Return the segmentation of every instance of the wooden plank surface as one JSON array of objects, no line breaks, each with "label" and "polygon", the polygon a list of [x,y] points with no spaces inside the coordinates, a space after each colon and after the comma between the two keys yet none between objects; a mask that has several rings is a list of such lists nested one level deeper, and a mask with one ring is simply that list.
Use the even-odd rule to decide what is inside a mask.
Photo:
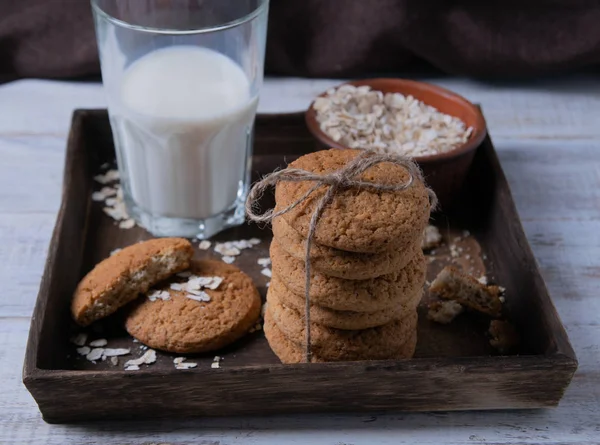
[{"label": "wooden plank surface", "polygon": [[[42,421],[35,404],[21,383],[21,367],[31,314],[60,195],[65,139],[73,107],[101,107],[105,103],[97,84],[24,81],[0,86],[0,279],[4,286],[0,301],[0,444],[46,443],[51,444],[148,444],[153,443],[184,444],[272,444],[312,442],[316,444],[487,443],[598,443],[600,435],[600,283],[600,164],[598,112],[600,105],[600,81],[582,78],[514,85],[490,85],[462,80],[449,80],[438,82],[482,104],[504,170],[510,183],[527,234],[561,318],[565,324],[580,362],[578,371],[559,408],[550,410],[517,412],[475,413],[299,416],[287,417],[108,423],[92,425],[64,426],[48,425]],[[307,105],[312,95],[333,83],[329,81],[268,80],[260,109],[268,111],[292,111]]]}]

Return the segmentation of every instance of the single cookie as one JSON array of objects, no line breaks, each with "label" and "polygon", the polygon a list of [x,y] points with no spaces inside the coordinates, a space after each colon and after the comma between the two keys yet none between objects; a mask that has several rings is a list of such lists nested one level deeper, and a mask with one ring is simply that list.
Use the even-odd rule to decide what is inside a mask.
[{"label": "single cookie", "polygon": [[[311,265],[312,269],[329,276],[350,280],[365,280],[389,274],[405,267],[410,260],[422,252],[420,248],[420,239],[416,239],[408,249],[389,251],[374,254],[347,252],[316,245],[311,245]],[[299,239],[294,240],[291,236],[283,236],[279,228],[286,227],[285,223],[278,224],[276,219],[273,223],[273,243],[277,242],[289,255],[303,262],[305,258],[303,240]]]},{"label": "single cookie", "polygon": [[[397,319],[400,319],[415,311],[421,299],[422,291],[420,290],[402,305],[395,306],[382,310],[370,312],[364,312],[342,311],[334,310],[311,303],[311,321],[332,328],[347,330],[357,330],[370,328],[383,325]],[[305,300],[304,296],[297,295],[286,288],[277,275],[273,275],[269,289],[270,294],[276,294],[279,301],[288,306],[303,314],[305,310]]]},{"label": "single cookie", "polygon": [[[416,256],[404,267],[389,274],[366,280],[349,280],[328,276],[313,269],[311,271],[310,298],[315,304],[339,311],[370,312],[386,309],[403,304],[419,291],[423,289],[426,272],[426,259],[422,252],[417,252]],[[298,295],[304,295],[305,289],[305,271],[304,262],[294,258],[285,251],[277,242],[272,242],[270,250],[273,274],[278,276],[286,287]]]},{"label": "single cookie", "polygon": [[[264,326],[265,336],[272,350],[284,364],[301,363],[305,362],[305,351],[303,347],[289,340],[276,324],[273,317],[268,310],[265,315]],[[405,359],[413,356],[416,348],[417,340],[416,330],[399,349],[391,356],[387,359]],[[323,362],[328,361],[313,352],[311,362]],[[346,359],[350,361],[355,359]]]},{"label": "single cookie", "polygon": [[502,312],[501,290],[498,286],[481,284],[478,279],[452,266],[446,266],[436,277],[431,284],[429,289],[431,293],[447,300],[453,300],[464,306],[494,317],[499,317]]},{"label": "single cookie", "polygon": [[[361,330],[343,330],[330,328],[311,322],[311,350],[324,360],[356,360],[385,359],[396,357],[399,350],[416,332],[418,316],[415,310],[404,318],[399,320],[395,320],[382,326]],[[304,348],[305,336],[305,323],[303,314],[285,305],[269,290],[267,297],[268,304],[267,311],[271,313],[275,322],[288,339],[299,346]]]},{"label": "single cookie", "polygon": [[[274,322],[269,310],[267,309],[264,318],[263,329],[268,343],[271,349],[274,353],[284,364],[301,363],[305,361],[305,354],[299,346],[288,340]],[[317,355],[313,353],[311,362],[322,362],[325,361]]]},{"label": "single cookie", "polygon": [[141,293],[145,293],[150,287],[174,274],[187,268],[194,252],[190,242],[181,238],[158,238],[135,244],[125,248],[97,264],[79,283],[74,293],[71,305],[72,316],[79,325],[86,326],[97,320],[113,313],[119,308],[133,300]]},{"label": "single cookie", "polygon": [[[151,301],[147,297],[131,311],[126,320],[126,328],[128,333],[141,342],[153,348],[176,353],[197,353],[217,350],[242,337],[256,322],[260,315],[261,303],[259,294],[250,277],[234,266],[218,261],[192,261],[190,268],[192,274],[202,277],[219,277],[223,279],[216,289],[202,289],[205,294],[199,298],[185,290],[177,290],[181,285],[165,284],[156,290],[168,291],[169,299],[155,298]],[[201,299],[209,299],[209,301],[197,301]]]},{"label": "single cookie", "polygon": [[[338,190],[331,202],[325,208],[317,224],[315,232],[315,241],[322,245],[348,251],[374,253],[407,248],[412,245],[416,238],[420,238],[430,216],[430,203],[427,189],[421,181],[414,177],[413,185],[402,191],[376,191],[365,188],[348,187]],[[348,150],[331,149],[307,154],[290,163],[288,167],[301,169],[320,174],[326,174],[341,169],[363,151],[346,149]],[[318,203],[327,191],[328,186],[322,186],[313,192],[309,197],[281,216],[304,237],[307,237],[311,218]],[[380,184],[404,184],[409,178],[409,173],[404,167],[389,163],[382,163],[373,166],[356,178],[363,181]],[[312,181],[296,182],[283,182],[277,184],[275,194],[277,210],[285,209],[303,196],[316,184]]]}]

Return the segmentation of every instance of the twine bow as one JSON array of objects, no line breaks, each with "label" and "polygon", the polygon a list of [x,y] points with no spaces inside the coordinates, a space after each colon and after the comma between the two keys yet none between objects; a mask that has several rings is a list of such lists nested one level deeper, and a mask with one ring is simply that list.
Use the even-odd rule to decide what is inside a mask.
[{"label": "twine bow", "polygon": [[[320,174],[296,168],[288,168],[272,172],[253,185],[247,197],[245,208],[249,219],[256,222],[270,222],[275,218],[292,210],[307,199],[312,193],[322,186],[328,186],[327,191],[317,204],[310,221],[306,242],[305,255],[305,356],[306,362],[311,362],[310,304],[310,251],[318,221],[325,208],[332,200],[340,189],[356,188],[377,191],[400,191],[408,189],[413,183],[416,178],[422,181],[422,174],[417,164],[410,159],[399,155],[379,154],[369,151],[363,151],[356,157],[342,168],[332,172]],[[307,192],[287,207],[276,212],[272,208],[261,215],[254,211],[255,205],[267,188],[281,182],[303,182],[312,181],[317,182]],[[357,178],[370,167],[385,162],[392,163],[403,167],[409,172],[409,178],[405,183],[397,184],[383,184],[364,181]],[[427,188],[432,208],[436,207],[437,199],[432,190]]]}]

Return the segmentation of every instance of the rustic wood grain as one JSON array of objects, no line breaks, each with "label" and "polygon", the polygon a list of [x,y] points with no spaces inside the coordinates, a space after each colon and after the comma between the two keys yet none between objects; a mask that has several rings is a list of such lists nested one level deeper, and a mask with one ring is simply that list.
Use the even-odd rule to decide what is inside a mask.
[{"label": "rustic wood grain", "polygon": [[[528,238],[579,359],[579,369],[558,408],[547,410],[393,414],[317,414],[262,417],[172,419],[91,423],[75,426],[43,423],[35,402],[22,384],[21,369],[30,320],[60,198],[65,140],[73,108],[106,106],[100,84],[88,83],[25,80],[0,86],[0,198],[0,280],[3,284],[0,302],[0,442],[10,444],[172,444],[269,445],[308,442],[321,445],[418,444],[526,443],[531,444],[597,444],[600,409],[600,298],[600,277],[596,274],[600,249],[599,162],[600,127],[596,126],[600,84],[595,78],[578,77],[548,81],[494,85],[462,79],[432,79],[434,83],[450,88],[483,105],[503,168],[509,181]],[[267,79],[259,107],[263,112],[301,111],[317,93],[331,85],[333,81],[298,79]]]},{"label": "rustic wood grain", "polygon": [[[202,416],[258,413],[263,414],[312,411],[345,411],[390,409],[407,411],[530,408],[556,406],[577,367],[574,354],[543,283],[519,222],[505,179],[489,139],[478,151],[459,206],[448,217],[449,223],[474,232],[490,256],[491,274],[515,292],[506,296],[510,314],[535,314],[527,320],[514,317],[523,338],[528,339],[520,355],[503,357],[477,356],[465,357],[461,343],[467,340],[456,337],[438,357],[392,362],[338,363],[280,366],[260,333],[228,351],[233,359],[224,369],[215,372],[198,359],[202,366],[188,372],[172,369],[169,357],[140,372],[88,368],[80,371],[67,342],[70,323],[68,312],[69,298],[79,278],[116,247],[127,245],[149,236],[143,229],[119,230],[89,198],[94,186],[92,177],[99,171],[99,166],[114,159],[106,111],[88,110],[75,112],[65,162],[63,197],[34,314],[24,367],[24,382],[35,398],[45,419],[50,422],[119,418],[125,415],[136,417]],[[259,116],[257,120],[253,169],[257,177],[317,147],[305,128],[301,114],[276,116]],[[227,240],[258,235],[263,241],[257,256],[265,256],[270,233],[255,226],[245,225],[220,235]],[[95,402],[83,408],[71,401],[83,394]],[[225,391],[245,396],[224,399]],[[241,268],[248,270],[247,258],[239,259]],[[475,206],[483,197],[488,199],[487,206]],[[425,331],[421,343],[426,345],[430,335]],[[479,335],[486,344],[483,329]]]}]

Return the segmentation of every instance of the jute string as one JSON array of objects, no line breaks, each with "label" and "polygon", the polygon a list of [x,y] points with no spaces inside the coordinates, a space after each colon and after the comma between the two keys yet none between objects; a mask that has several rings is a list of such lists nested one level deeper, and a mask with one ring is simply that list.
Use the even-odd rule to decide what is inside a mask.
[{"label": "jute string", "polygon": [[[415,179],[423,181],[422,174],[417,164],[409,158],[388,154],[378,154],[368,151],[364,151],[341,169],[328,173],[320,174],[296,168],[288,168],[272,172],[253,185],[246,200],[246,212],[250,220],[261,223],[269,223],[275,218],[292,210],[307,199],[313,192],[322,186],[328,186],[327,190],[317,204],[310,221],[306,242],[305,253],[305,361],[311,363],[310,301],[310,283],[311,272],[310,251],[318,221],[325,208],[332,200],[338,191],[343,189],[354,188],[376,191],[402,191],[411,187]],[[303,182],[314,180],[315,184],[308,191],[294,202],[285,208],[276,212],[272,209],[260,214],[255,211],[256,204],[267,188],[281,182]],[[406,182],[398,184],[383,184],[364,181],[357,179],[360,175],[372,166],[385,162],[395,164],[403,167],[409,172],[409,177]],[[431,207],[435,208],[438,200],[432,190],[428,189]]]}]

